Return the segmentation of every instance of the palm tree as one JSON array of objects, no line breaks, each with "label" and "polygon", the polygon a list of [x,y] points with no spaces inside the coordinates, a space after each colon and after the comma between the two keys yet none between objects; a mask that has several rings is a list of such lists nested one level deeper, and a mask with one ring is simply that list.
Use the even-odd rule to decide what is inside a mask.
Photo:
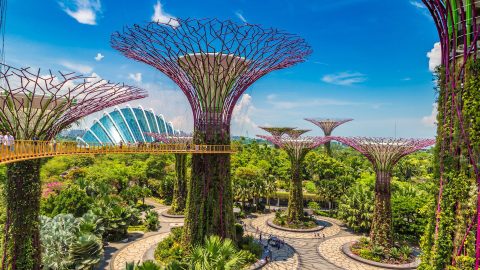
[{"label": "palm tree", "polygon": [[196,246],[192,251],[189,257],[189,269],[196,270],[232,270],[241,269],[245,264],[247,260],[247,254],[244,250],[238,251],[238,250],[230,239],[226,239],[222,240],[219,236],[211,236],[205,239],[204,245]]},{"label": "palm tree", "polygon": [[265,190],[265,194],[267,198],[267,203],[269,206],[269,211],[270,209],[270,199],[272,195],[274,195],[277,189],[275,181],[275,177],[272,175],[268,175],[265,180],[265,187],[264,185]]}]

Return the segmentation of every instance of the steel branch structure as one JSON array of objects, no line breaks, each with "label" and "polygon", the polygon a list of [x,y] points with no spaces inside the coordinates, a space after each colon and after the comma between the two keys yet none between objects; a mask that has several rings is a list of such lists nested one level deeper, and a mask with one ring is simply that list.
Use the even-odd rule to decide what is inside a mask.
[{"label": "steel branch structure", "polygon": [[[477,197],[476,216],[471,224],[467,226],[464,239],[459,246],[455,247],[458,251],[458,256],[464,247],[465,240],[476,222],[475,269],[479,269],[480,265],[480,172],[478,166],[480,149],[474,149],[469,132],[470,121],[464,117],[463,108],[463,96],[477,95],[463,89],[469,60],[477,60],[480,31],[480,22],[479,17],[480,1],[476,0],[422,0],[429,10],[434,20],[440,39],[442,55],[442,76],[440,96],[438,101],[439,105],[438,135],[440,174],[439,192],[437,202],[435,234],[434,241],[438,240],[439,229],[443,210],[442,205],[444,186],[448,181],[445,170],[448,162],[448,156],[458,159],[463,155],[467,157],[473,169],[477,184]],[[454,134],[458,134],[459,140],[453,140]],[[458,168],[446,168],[451,171],[459,171]],[[447,235],[452,235],[452,232],[446,232]],[[447,265],[437,265],[442,268]],[[455,264],[454,257],[451,264]],[[447,256],[446,253],[438,256]]]},{"label": "steel branch structure", "polygon": [[277,137],[281,137],[287,133],[285,132],[288,132],[297,128],[287,127],[261,127],[260,125],[259,129],[260,128],[271,134],[272,136]]},{"label": "steel branch structure", "polygon": [[193,137],[186,134],[178,134],[170,135],[162,133],[156,133],[146,132],[145,135],[153,138],[157,141],[164,142],[162,143],[169,144],[170,144],[192,145],[193,141]]},{"label": "steel branch structure", "polygon": [[50,71],[43,74],[40,69],[34,71],[29,68],[18,69],[7,65],[1,65],[0,70],[0,109],[0,132],[8,132],[18,139],[30,139],[35,138],[48,140],[52,138],[62,130],[83,117],[111,106],[146,97],[146,92],[136,87],[113,83],[100,79],[78,75],[73,73],[60,73],[56,75]]},{"label": "steel branch structure", "polygon": [[300,137],[303,134],[309,131],[307,130],[296,130],[292,129],[285,132],[286,136],[272,136],[256,135],[261,138],[262,138],[283,149],[286,151],[290,159],[292,176],[291,176],[289,200],[288,209],[287,213],[289,222],[297,222],[301,220],[303,216],[303,195],[301,173],[301,166],[304,159],[308,152],[317,147],[329,141],[331,139],[327,137]]},{"label": "steel branch structure", "polygon": [[155,67],[173,80],[186,95],[192,107],[196,130],[203,129],[210,125],[220,126],[228,130],[233,108],[239,98],[246,89],[257,80],[272,71],[286,68],[304,61],[312,51],[305,41],[297,36],[274,29],[265,29],[257,25],[244,24],[240,25],[230,21],[222,21],[215,19],[180,19],[175,22],[176,27],[171,25],[153,22],[143,26],[137,25],[127,28],[121,33],[113,34],[111,43],[113,47],[128,57]]},{"label": "steel branch structure", "polygon": [[[47,141],[54,138],[60,131],[86,115],[99,111],[110,106],[145,97],[146,93],[138,88],[121,84],[115,84],[104,80],[68,73],[60,73],[56,75],[50,71],[42,73],[40,69],[34,71],[27,68],[15,68],[1,63],[0,71],[0,132],[12,135],[17,143],[12,140],[5,142],[2,149],[2,160],[19,154],[23,158],[30,159],[34,155],[40,156],[40,140]],[[40,189],[40,163],[36,160],[24,160],[7,165],[6,197],[7,205],[5,230],[1,269],[40,269],[41,263],[39,228]],[[28,148],[17,140],[35,140]]]},{"label": "steel branch structure", "polygon": [[[325,136],[331,136],[333,130],[339,126],[345,123],[352,121],[354,119],[347,118],[343,119],[323,118],[307,118],[304,120],[308,121],[321,128],[324,133]],[[330,141],[325,144],[325,148],[327,155],[332,156]]]},{"label": "steel branch structure", "polygon": [[436,139],[407,139],[356,137],[347,138],[343,137],[332,137],[329,139],[335,140],[351,147],[358,151],[368,159],[372,164],[376,173],[375,196],[375,207],[370,236],[374,243],[384,247],[391,247],[393,244],[393,234],[391,206],[391,190],[390,185],[393,168],[401,158],[412,153],[424,148],[435,144]]},{"label": "steel branch structure", "polygon": [[[134,25],[112,35],[111,45],[127,57],[151,65],[174,81],[186,96],[192,108],[194,123],[194,143],[219,144],[230,144],[230,123],[232,112],[236,103],[245,90],[257,80],[273,71],[289,67],[304,61],[307,56],[311,54],[311,49],[303,38],[275,29],[263,28],[257,25],[245,24],[237,24],[231,21],[223,21],[216,19],[179,19],[166,23],[154,22],[144,25]],[[190,182],[183,238],[184,243],[188,244],[201,242],[206,235],[214,234],[229,238],[234,238],[233,198],[231,187],[229,155],[193,155],[192,160],[192,178]]]}]

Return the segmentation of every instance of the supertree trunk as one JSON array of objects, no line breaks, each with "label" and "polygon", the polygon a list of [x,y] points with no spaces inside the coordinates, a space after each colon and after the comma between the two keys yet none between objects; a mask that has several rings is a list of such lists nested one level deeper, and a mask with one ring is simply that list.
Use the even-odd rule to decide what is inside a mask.
[{"label": "supertree trunk", "polygon": [[326,142],[325,144],[325,148],[326,154],[330,157],[332,157],[331,142]]},{"label": "supertree trunk", "polygon": [[[218,235],[224,238],[234,238],[233,194],[232,193],[230,169],[230,154],[192,154],[192,174],[188,189],[187,204],[183,236],[183,242],[186,244],[194,244],[203,242],[205,236],[214,235]],[[220,127],[213,127],[195,129],[194,144],[221,145],[230,145],[229,127],[223,125]]]},{"label": "supertree trunk", "polygon": [[300,162],[292,162],[292,176],[290,184],[290,188],[288,208],[287,215],[288,213],[288,221],[293,223],[298,222],[302,219],[303,215],[303,194],[302,190],[301,169]]},{"label": "supertree trunk", "polygon": [[39,170],[40,166],[39,160],[27,160],[9,164],[7,168],[6,198],[7,210],[7,221],[5,225],[4,238],[5,242],[2,259],[2,269],[15,270],[37,270],[41,269],[41,263],[40,226],[39,216],[41,187]]},{"label": "supertree trunk", "polygon": [[184,213],[186,203],[187,195],[187,185],[186,168],[186,164],[187,154],[175,154],[176,179],[174,186],[174,191],[171,210],[172,209],[173,213]]},{"label": "supertree trunk", "polygon": [[391,181],[391,173],[387,171],[379,171],[376,173],[375,194],[375,205],[373,218],[371,227],[370,236],[371,240],[375,245],[379,245],[383,247],[391,247],[393,244],[393,231],[392,220],[391,197],[391,189],[390,185]]}]

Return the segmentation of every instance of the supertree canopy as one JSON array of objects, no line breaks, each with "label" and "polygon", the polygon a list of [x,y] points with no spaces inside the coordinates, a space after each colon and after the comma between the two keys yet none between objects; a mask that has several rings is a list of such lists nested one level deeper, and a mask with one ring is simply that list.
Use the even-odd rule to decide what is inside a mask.
[{"label": "supertree canopy", "polygon": [[[354,119],[345,118],[345,119],[323,118],[306,118],[305,120],[310,122],[321,128],[324,133],[325,136],[331,136],[333,130],[339,126],[345,123],[352,121]],[[330,142],[325,143],[325,148],[327,155],[332,156],[331,146]]]},{"label": "supertree canopy", "polygon": [[[84,116],[111,106],[147,96],[144,91],[135,87],[111,83],[107,81],[68,73],[61,73],[57,76],[50,71],[44,74],[39,70],[33,71],[27,68],[18,69],[3,64],[0,69],[0,131],[4,134],[8,132],[17,139],[30,140],[36,138],[40,140],[49,140],[53,138],[62,130]],[[39,228],[39,215],[41,186],[39,171],[40,164],[38,160],[29,160],[12,163],[7,165],[6,198],[7,209],[2,260],[2,269],[40,269],[41,263]]]},{"label": "supertree canopy", "polygon": [[115,84],[105,80],[82,76],[72,73],[61,73],[57,75],[49,71],[43,75],[40,70],[32,70],[28,68],[19,69],[5,65],[0,65],[0,81],[2,81],[0,97],[0,129],[3,133],[8,132],[16,138],[29,140],[35,137],[47,140],[51,139],[63,129],[85,116],[111,106],[129,101],[146,97],[146,93],[142,90],[135,87],[119,84]]},{"label": "supertree canopy", "polygon": [[260,128],[271,134],[272,136],[277,137],[281,137],[287,133],[285,132],[289,132],[297,128],[287,127],[258,127]]},{"label": "supertree canopy", "polygon": [[371,227],[370,236],[373,243],[385,247],[391,247],[393,243],[392,210],[391,209],[391,179],[393,167],[403,157],[424,148],[435,144],[435,139],[405,139],[383,138],[355,137],[348,138],[342,137],[332,137],[330,139],[338,141],[351,147],[358,151],[368,159],[372,164],[376,173],[375,194],[375,203],[374,214]]},{"label": "supertree canopy", "polygon": [[[478,167],[480,152],[480,121],[476,120],[478,116],[480,97],[478,93],[478,86],[480,82],[480,64],[478,59],[478,40],[480,36],[479,17],[480,3],[476,0],[422,0],[432,15],[440,38],[442,62],[437,71],[438,93],[437,141],[436,162],[436,176],[439,180],[439,188],[434,221],[427,227],[422,247],[422,264],[438,269],[444,269],[451,265],[456,265],[456,256],[463,256],[471,258],[475,257],[474,269],[480,268],[480,171]],[[468,192],[460,193],[458,187],[471,186],[475,185],[470,182],[472,174],[475,181],[477,192],[475,192],[477,204],[476,208],[470,211],[457,209],[472,209],[468,201],[471,196]],[[452,250],[457,255],[452,257]],[[468,165],[462,160],[468,160]]]},{"label": "supertree canopy", "polygon": [[[113,34],[111,42],[113,47],[129,58],[151,65],[172,79],[184,93],[192,107],[194,122],[194,143],[199,144],[230,144],[230,122],[233,109],[238,99],[247,88],[257,80],[272,71],[286,68],[304,61],[312,51],[305,41],[297,36],[274,29],[267,29],[256,25],[242,24],[214,19],[186,19],[168,23],[155,22],[144,25],[136,25],[127,28],[121,33]],[[233,201],[230,174],[230,155],[198,155],[192,156],[192,180],[189,184],[189,192],[183,238],[185,243],[199,242],[203,240],[205,235],[215,234],[230,238],[234,238]]]},{"label": "supertree canopy", "polygon": [[301,166],[304,159],[308,152],[330,140],[328,137],[300,137],[303,134],[309,131],[307,130],[295,130],[293,129],[285,132],[286,136],[270,136],[258,135],[258,137],[262,138],[285,150],[289,157],[291,164],[291,176],[288,207],[287,214],[288,222],[293,223],[300,222],[303,217],[303,195],[301,173],[302,169]]},{"label": "supertree canopy", "polygon": [[[177,153],[175,156],[175,162],[176,180],[174,183],[174,190],[172,202],[170,210],[169,210],[171,214],[179,214],[183,215],[185,210],[187,195],[187,185],[186,166],[187,154],[181,154]],[[193,137],[185,134],[179,134],[171,135],[156,133],[145,133],[145,135],[150,136],[156,140],[168,144],[173,144],[190,145],[192,148]]]}]

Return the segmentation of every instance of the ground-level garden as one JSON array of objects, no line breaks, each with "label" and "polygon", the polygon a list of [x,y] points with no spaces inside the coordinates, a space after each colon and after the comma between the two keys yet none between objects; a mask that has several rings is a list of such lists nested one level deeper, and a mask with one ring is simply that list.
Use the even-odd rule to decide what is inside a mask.
[{"label": "ground-level garden", "polygon": [[[433,213],[437,185],[434,179],[433,150],[422,151],[402,159],[393,170],[391,202],[393,242],[390,247],[377,245],[368,239],[374,214],[375,184],[375,175],[369,162],[354,150],[333,143],[333,157],[328,156],[322,147],[310,152],[303,161],[301,171],[303,202],[306,212],[302,217],[301,226],[297,223],[289,224],[286,215],[289,201],[290,183],[290,162],[286,153],[263,142],[240,140],[240,151],[231,156],[232,180],[237,222],[248,217],[252,219],[268,215],[273,224],[288,229],[309,229],[324,225],[328,230],[329,218],[341,219],[351,231],[367,236],[352,243],[350,250],[359,257],[376,262],[400,264],[414,261],[423,244],[422,236],[429,232],[428,225]],[[159,213],[145,202],[145,197],[164,205],[171,205],[174,200],[176,173],[175,157],[168,155],[107,155],[103,156],[58,157],[42,161],[41,170],[42,189],[41,224],[42,263],[46,269],[87,269],[97,266],[104,258],[104,247],[109,243],[121,241],[134,231],[157,231],[159,227]],[[236,225],[236,239],[224,240],[214,237],[207,237],[204,243],[188,246],[182,244],[182,229],[175,229],[155,247],[153,264],[157,267],[181,267],[179,269],[193,269],[192,265],[200,261],[207,264],[197,269],[212,269],[208,258],[221,256],[223,263],[229,262],[237,267],[248,267],[264,256],[264,243],[259,245],[259,236],[262,229],[251,227],[254,237],[244,234],[244,226]],[[453,269],[471,269],[468,257],[463,255],[464,260]],[[186,175],[188,180],[190,159],[186,156]],[[2,209],[0,217],[1,224],[5,224],[6,216]],[[5,169],[1,169],[0,174],[3,184],[5,177]],[[323,231],[311,233],[321,239]],[[0,207],[5,208],[5,202],[1,199]],[[263,233],[264,239],[270,235]]]}]

